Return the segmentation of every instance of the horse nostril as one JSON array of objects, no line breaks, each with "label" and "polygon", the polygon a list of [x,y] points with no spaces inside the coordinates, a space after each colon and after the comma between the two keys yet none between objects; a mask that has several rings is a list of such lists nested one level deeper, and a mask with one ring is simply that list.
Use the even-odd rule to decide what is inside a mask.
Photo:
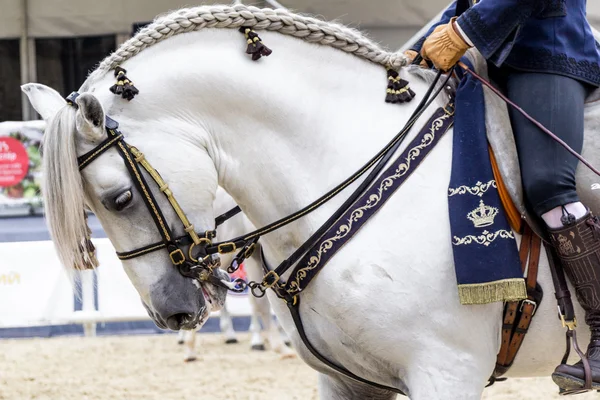
[{"label": "horse nostril", "polygon": [[193,317],[190,313],[178,313],[168,317],[166,323],[169,329],[176,331],[180,329],[187,324],[192,321]]}]

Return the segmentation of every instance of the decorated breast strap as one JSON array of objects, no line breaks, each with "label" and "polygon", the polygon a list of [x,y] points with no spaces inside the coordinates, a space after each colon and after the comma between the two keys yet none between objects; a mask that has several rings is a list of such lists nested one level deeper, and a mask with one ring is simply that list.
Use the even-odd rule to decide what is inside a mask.
[{"label": "decorated breast strap", "polygon": [[419,133],[396,160],[373,183],[370,187],[322,237],[320,241],[302,258],[292,272],[289,279],[286,283],[280,283],[272,286],[280,297],[289,302],[297,301],[296,297],[310,282],[326,264],[364,225],[386,202],[417,168],[453,124],[454,118],[453,104],[449,103],[446,107],[438,109]]}]

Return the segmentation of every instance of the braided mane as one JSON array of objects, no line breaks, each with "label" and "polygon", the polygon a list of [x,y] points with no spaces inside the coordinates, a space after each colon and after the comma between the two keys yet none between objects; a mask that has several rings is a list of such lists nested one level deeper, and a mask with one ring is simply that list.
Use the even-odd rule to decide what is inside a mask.
[{"label": "braided mane", "polygon": [[380,65],[397,69],[407,64],[407,59],[403,54],[389,52],[356,30],[349,28],[337,23],[327,22],[311,17],[300,15],[284,9],[259,8],[240,4],[232,6],[221,5],[211,6],[203,6],[182,9],[158,18],[150,25],[142,29],[133,37],[120,46],[117,50],[101,62],[98,68],[92,75],[108,72],[145,49],[174,35],[209,28],[228,28],[235,29],[242,26],[260,30],[275,31],[313,43],[317,43],[339,49]]}]

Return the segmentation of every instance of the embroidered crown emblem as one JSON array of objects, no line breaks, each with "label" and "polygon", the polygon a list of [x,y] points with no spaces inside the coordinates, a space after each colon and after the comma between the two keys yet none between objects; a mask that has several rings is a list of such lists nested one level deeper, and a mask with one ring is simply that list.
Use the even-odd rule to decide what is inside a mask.
[{"label": "embroidered crown emblem", "polygon": [[483,201],[484,200],[480,200],[479,207],[468,213],[467,216],[468,219],[473,222],[474,226],[477,228],[489,226],[493,224],[495,217],[499,211],[497,208],[485,205]]}]

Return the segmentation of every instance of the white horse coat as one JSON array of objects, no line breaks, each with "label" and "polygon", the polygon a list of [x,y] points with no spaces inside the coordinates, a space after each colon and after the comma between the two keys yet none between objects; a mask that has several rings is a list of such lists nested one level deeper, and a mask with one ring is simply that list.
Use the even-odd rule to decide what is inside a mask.
[{"label": "white horse coat", "polygon": [[[112,72],[101,69],[91,75],[80,91],[90,94],[77,112],[66,105],[57,93],[44,86],[31,84],[23,87],[35,107],[53,127],[46,135],[76,135],[76,151],[80,156],[102,140],[102,130],[86,117],[103,111],[119,122],[127,141],[138,147],[169,184],[180,203],[198,230],[209,229],[216,213],[211,209],[218,184],[227,190],[255,226],[263,226],[310,203],[351,174],[382,147],[402,127],[420,98],[406,105],[385,104],[386,73],[381,66],[327,46],[312,44],[274,32],[258,31],[264,43],[274,50],[272,56],[253,63],[244,52],[247,42],[235,29],[203,29],[173,36],[129,58],[118,51],[109,61],[118,60],[141,93],[129,103],[108,91],[115,81]],[[308,337],[322,355],[366,379],[403,390],[414,400],[478,400],[494,367],[499,345],[502,304],[464,306],[459,304],[452,254],[446,192],[450,176],[452,136],[451,130],[398,192],[331,261],[301,295],[301,314]],[[110,191],[131,185],[131,180],[115,150],[110,150],[83,171],[87,203],[97,215],[116,249],[123,252],[160,239],[144,205],[139,201],[120,213],[110,208]],[[549,375],[559,361],[564,347],[564,331],[558,320],[546,259],[542,260],[539,280],[546,293],[510,376]],[[396,395],[356,383],[337,374],[316,360],[301,343],[285,304],[269,292],[275,312],[302,358],[320,374],[321,399],[391,399]],[[145,304],[155,310],[177,299],[156,297],[161,285],[181,285],[182,293],[189,291],[189,284],[175,277],[165,252],[157,252],[122,263]],[[261,238],[269,264],[275,265],[294,251],[347,197],[348,189],[330,203],[297,222]],[[175,25],[184,27],[188,14],[225,21],[227,8],[203,7],[176,13],[161,20],[155,36]],[[427,84],[403,69],[401,73],[420,97],[427,91]],[[447,98],[440,98],[415,125],[419,127]],[[238,19],[256,9],[238,6]],[[77,118],[77,131],[65,131],[65,125]],[[57,162],[64,162],[65,154],[44,154]],[[582,344],[588,339],[585,325],[579,329]],[[137,50],[135,42],[128,42],[121,50]],[[587,112],[600,118],[600,105]],[[168,210],[166,200],[156,197],[163,210]],[[176,224],[173,214],[166,211],[166,218]],[[576,308],[581,321],[583,310]]]}]

